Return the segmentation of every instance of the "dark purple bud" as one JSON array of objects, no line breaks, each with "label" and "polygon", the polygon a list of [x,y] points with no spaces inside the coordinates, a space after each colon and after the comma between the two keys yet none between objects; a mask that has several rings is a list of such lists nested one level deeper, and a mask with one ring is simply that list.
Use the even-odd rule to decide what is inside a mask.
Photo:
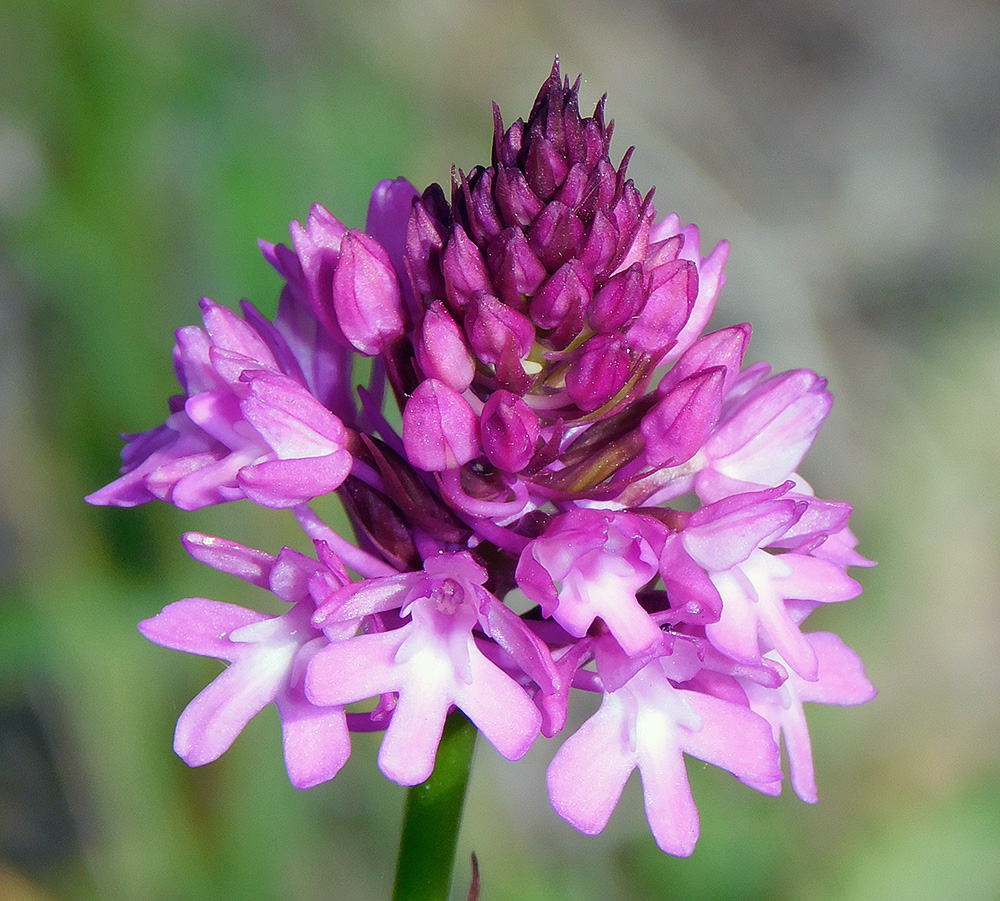
[{"label": "dark purple bud", "polygon": [[550,200],[564,181],[569,169],[569,165],[564,154],[564,148],[556,142],[532,129],[529,131],[527,153],[524,169],[527,182],[536,195],[546,201]]},{"label": "dark purple bud", "polygon": [[494,366],[498,365],[506,352],[518,359],[526,358],[534,344],[535,326],[527,317],[499,301],[496,297],[486,294],[481,294],[472,300],[466,309],[465,330],[473,350],[480,360]]},{"label": "dark purple bud", "polygon": [[601,160],[595,168],[595,175],[597,187],[597,205],[599,209],[606,209],[610,207],[614,200],[618,190],[618,175],[609,160]]},{"label": "dark purple bud", "polygon": [[619,230],[610,215],[604,209],[598,209],[594,216],[583,248],[579,255],[580,262],[597,277],[605,274],[615,258],[617,252],[620,236]]},{"label": "dark purple bud", "polygon": [[349,477],[342,486],[339,495],[361,540],[369,542],[387,560],[401,570],[421,568],[422,563],[412,536],[411,525],[397,506],[384,495],[354,477]]},{"label": "dark purple bud", "polygon": [[586,149],[585,161],[590,167],[595,167],[608,156],[612,127],[611,123],[605,130],[603,112],[606,97],[602,97],[595,109],[594,117],[585,121],[583,129],[583,137]]},{"label": "dark purple bud", "polygon": [[519,119],[512,124],[505,134],[498,104],[494,103],[494,156],[492,161],[494,168],[499,166],[516,167],[518,158],[521,152],[524,123]]},{"label": "dark purple bud", "polygon": [[531,250],[523,233],[519,229],[507,228],[489,245],[487,251],[487,261],[500,299],[514,308],[524,308],[525,298],[534,294],[548,276],[547,270]]},{"label": "dark purple bud", "polygon": [[414,347],[417,362],[425,377],[437,379],[461,394],[471,384],[475,371],[475,363],[461,329],[451,316],[441,301],[434,301],[424,315]]},{"label": "dark purple bud", "polygon": [[525,401],[513,393],[502,389],[494,392],[487,401],[483,409],[480,428],[483,449],[488,460],[500,470],[513,473],[522,470],[533,457],[539,433],[538,418]]},{"label": "dark purple bud", "polygon": [[689,316],[698,292],[698,280],[697,269],[692,262],[679,259],[658,268],[651,273],[649,292],[646,303],[636,320],[627,333],[630,344],[641,349],[647,354],[656,355],[665,351],[681,331]]},{"label": "dark purple bud", "polygon": [[528,233],[528,242],[540,261],[552,272],[576,253],[584,238],[585,226],[573,210],[555,199],[547,205]]},{"label": "dark purple bud", "polygon": [[628,381],[630,373],[631,363],[629,352],[623,341],[616,336],[598,336],[585,343],[566,373],[566,388],[571,398],[581,410],[588,413],[596,410],[615,397]]},{"label": "dark purple bud", "polygon": [[445,282],[447,299],[459,308],[464,307],[474,295],[480,292],[492,292],[492,286],[485,262],[479,249],[470,239],[460,224],[456,224],[443,254],[441,266]]},{"label": "dark purple bud", "polygon": [[637,315],[646,299],[645,280],[640,263],[635,263],[627,269],[614,275],[596,294],[590,304],[587,313],[587,321],[598,334],[610,334],[619,330]]},{"label": "dark purple bud", "polygon": [[504,227],[493,198],[494,170],[477,167],[467,177],[459,171],[460,181],[453,193],[456,219],[462,221],[472,239],[481,246],[486,244],[500,234]]},{"label": "dark purple bud", "polygon": [[506,225],[527,229],[546,205],[531,189],[523,174],[518,169],[502,167],[496,171],[495,180],[494,197]]},{"label": "dark purple bud", "polygon": [[333,279],[333,302],[338,323],[344,335],[353,347],[361,353],[370,356],[379,353],[388,339],[403,334],[406,325],[398,280],[387,252],[374,238],[360,231],[350,230],[341,242],[340,257]]},{"label": "dark purple bud", "polygon": [[529,305],[530,316],[538,328],[555,330],[548,338],[548,343],[558,351],[567,347],[582,329],[585,319],[585,312],[592,297],[592,279],[587,268],[575,260],[570,260],[558,269],[532,298]]},{"label": "dark purple bud", "polygon": [[631,180],[628,180],[622,187],[620,195],[613,204],[610,211],[621,235],[621,240],[619,251],[623,256],[632,243],[632,239],[639,226],[643,203]]},{"label": "dark purple bud", "polygon": [[435,299],[444,297],[445,286],[440,270],[441,254],[450,229],[450,210],[439,185],[432,184],[415,204],[406,230],[405,241],[405,261],[415,289],[421,296]]},{"label": "dark purple bud", "polygon": [[640,429],[646,444],[645,455],[647,463],[655,467],[679,464],[691,458],[704,444],[719,418],[723,395],[722,391],[726,369],[719,367],[701,371],[683,380],[663,397],[642,419]]},{"label": "dark purple bud", "polygon": [[425,471],[442,471],[463,465],[479,455],[478,418],[469,403],[458,393],[436,379],[429,379],[420,383],[406,404],[403,413],[402,437],[408,460],[414,466]]}]

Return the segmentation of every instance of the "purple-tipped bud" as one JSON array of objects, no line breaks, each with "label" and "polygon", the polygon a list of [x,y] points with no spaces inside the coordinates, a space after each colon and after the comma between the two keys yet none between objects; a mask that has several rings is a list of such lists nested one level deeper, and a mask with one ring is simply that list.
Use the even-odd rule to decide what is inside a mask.
[{"label": "purple-tipped bud", "polygon": [[455,391],[436,379],[428,379],[419,384],[404,408],[402,434],[403,442],[409,462],[423,471],[442,471],[463,465],[479,455],[478,418],[467,400]]},{"label": "purple-tipped bud", "polygon": [[698,272],[694,264],[689,261],[679,259],[653,270],[650,280],[649,294],[646,303],[638,317],[626,333],[631,344],[652,355],[664,352],[677,337],[687,321],[698,294]]},{"label": "purple-tipped bud", "polygon": [[585,225],[574,210],[556,199],[549,203],[528,232],[528,242],[541,262],[550,270],[554,270],[577,253],[583,242],[586,230]]},{"label": "purple-tipped bud", "polygon": [[387,339],[404,334],[405,318],[398,279],[387,252],[374,238],[360,231],[350,230],[345,236],[341,244],[340,258],[333,278],[333,304],[340,329],[352,346],[361,353],[371,356],[381,352]]},{"label": "purple-tipped bud", "polygon": [[590,304],[587,313],[587,321],[598,334],[610,334],[616,332],[638,314],[646,299],[645,282],[641,264],[637,263],[625,270],[614,275],[596,294]]},{"label": "purple-tipped bud", "polygon": [[421,297],[440,298],[444,296],[445,288],[440,266],[442,252],[450,229],[451,211],[440,186],[432,184],[414,205],[412,214],[407,226],[405,238],[405,253],[406,265],[416,290]]},{"label": "purple-tipped bud", "polygon": [[441,264],[448,300],[458,307],[464,307],[474,295],[480,292],[492,292],[492,286],[485,262],[479,249],[470,239],[461,225],[456,224],[444,252]]},{"label": "purple-tipped bud", "polygon": [[553,348],[561,350],[568,346],[581,330],[585,320],[585,312],[591,300],[593,283],[590,273],[585,266],[574,260],[570,260],[556,271],[533,297],[529,306],[530,316],[538,328],[554,330],[547,340]]},{"label": "purple-tipped bud", "polygon": [[703,445],[719,418],[723,395],[722,390],[725,377],[725,368],[717,367],[700,372],[685,379],[666,395],[643,417],[640,428],[646,443],[645,457],[651,466],[676,465],[690,459]]},{"label": "purple-tipped bud", "polygon": [[497,205],[506,223],[527,229],[545,207],[544,202],[531,190],[523,173],[518,170],[504,167],[496,172],[494,195]]},{"label": "purple-tipped bud", "polygon": [[[332,305],[333,279],[339,259],[341,243],[348,230],[323,207],[317,204],[311,208],[305,227],[293,220],[290,229],[293,245],[301,267],[306,296],[317,317],[333,336],[343,339]],[[285,263],[284,268],[289,268],[290,262],[278,256],[277,261]],[[291,273],[284,272],[287,279]]]},{"label": "purple-tipped bud", "polygon": [[719,330],[704,336],[691,346],[663,378],[656,388],[661,397],[671,390],[684,379],[702,370],[714,367],[723,367],[726,373],[722,391],[724,396],[728,393],[740,371],[744,355],[751,336],[751,326],[745,323]]},{"label": "purple-tipped bud", "polygon": [[451,316],[441,301],[434,301],[425,313],[414,348],[417,362],[425,377],[439,380],[460,394],[471,384],[475,371],[475,363],[461,329]]},{"label": "purple-tipped bud", "polygon": [[474,353],[485,363],[496,366],[509,353],[516,359],[522,359],[527,356],[533,346],[535,335],[535,326],[527,317],[502,303],[492,295],[480,294],[466,307],[465,330]]},{"label": "purple-tipped bud", "polygon": [[495,283],[498,295],[505,303],[518,308],[523,308],[525,297],[533,294],[541,285],[548,275],[546,268],[531,250],[522,231],[509,227],[488,245],[487,261]]},{"label": "purple-tipped bud", "polygon": [[483,449],[490,462],[499,469],[508,472],[518,472],[526,466],[534,454],[539,433],[539,425],[537,416],[523,399],[508,391],[502,389],[493,393],[485,404],[481,418],[481,434]]},{"label": "purple-tipped bud", "polygon": [[566,375],[566,388],[572,400],[583,412],[592,412],[611,400],[626,384],[630,375],[631,361],[628,350],[621,339],[616,336],[598,336],[588,341],[581,349]]}]

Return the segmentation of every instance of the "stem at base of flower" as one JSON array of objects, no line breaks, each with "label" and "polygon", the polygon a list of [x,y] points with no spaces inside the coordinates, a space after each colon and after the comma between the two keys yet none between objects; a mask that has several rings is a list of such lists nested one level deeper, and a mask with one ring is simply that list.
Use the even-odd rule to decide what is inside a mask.
[{"label": "stem at base of flower", "polygon": [[409,789],[403,820],[392,901],[447,901],[454,867],[455,853],[476,738],[479,731],[460,710],[454,710],[447,718],[432,774],[428,780]]}]

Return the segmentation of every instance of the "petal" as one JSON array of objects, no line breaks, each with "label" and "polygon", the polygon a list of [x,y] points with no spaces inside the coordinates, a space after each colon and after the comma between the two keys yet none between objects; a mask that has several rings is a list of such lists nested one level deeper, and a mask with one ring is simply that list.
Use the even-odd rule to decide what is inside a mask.
[{"label": "petal", "polygon": [[228,639],[231,632],[248,625],[270,619],[267,615],[239,606],[201,598],[188,598],[169,605],[159,614],[138,624],[139,631],[148,639],[164,647],[233,662],[245,654],[245,647]]},{"label": "petal", "polygon": [[636,763],[627,711],[622,699],[610,693],[605,695],[600,708],[581,728],[562,745],[549,766],[546,780],[552,805],[556,812],[578,830],[589,835],[598,834],[604,829],[620,797],[625,784]]}]

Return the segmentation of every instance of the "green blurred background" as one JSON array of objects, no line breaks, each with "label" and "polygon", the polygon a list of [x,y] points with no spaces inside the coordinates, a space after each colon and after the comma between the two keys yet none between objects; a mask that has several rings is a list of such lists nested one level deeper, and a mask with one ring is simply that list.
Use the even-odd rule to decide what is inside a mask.
[{"label": "green blurred background", "polygon": [[[152,504],[132,511],[87,508],[81,498],[116,475],[120,433],[158,425],[175,386],[170,361],[173,329],[199,321],[198,296],[233,305],[246,296],[271,314],[280,282],[257,255],[256,239],[284,240],[289,222],[320,201],[349,225],[361,226],[372,184],[402,173],[421,186],[489,159],[492,99],[509,121],[526,113],[557,52],[568,75],[582,72],[585,107],[607,92],[617,155],[636,144],[631,171],[641,189],[657,184],[657,208],[699,223],[707,245],[726,237],[734,244],[715,324],[754,322],[753,357],[827,374],[838,402],[803,470],[821,496],[851,499],[862,552],[880,561],[858,601],[814,614],[815,627],[836,630],[862,654],[881,696],[865,708],[811,710],[821,803],[765,798],[693,760],[690,776],[702,816],[702,837],[692,860],[664,857],[649,836],[635,779],[604,835],[579,836],[547,807],[543,774],[556,746],[541,740],[525,761],[511,765],[480,743],[460,847],[479,854],[487,899],[1000,898],[1000,604],[997,403],[1000,398],[1000,56],[1000,6],[982,0],[839,2],[780,0],[414,2],[6,0],[0,21],[0,900],[373,899],[388,897],[404,792],[376,771],[377,738],[358,736],[351,761],[334,782],[302,794],[287,785],[274,711],[259,716],[218,764],[190,771],[171,752],[173,721],[219,666],[144,643],[134,625],[177,598],[199,594],[254,606],[267,600],[186,558],[178,537],[193,528],[272,550],[300,541],[289,516],[236,505],[186,515]],[[462,858],[453,897],[465,897],[469,868]]]}]

